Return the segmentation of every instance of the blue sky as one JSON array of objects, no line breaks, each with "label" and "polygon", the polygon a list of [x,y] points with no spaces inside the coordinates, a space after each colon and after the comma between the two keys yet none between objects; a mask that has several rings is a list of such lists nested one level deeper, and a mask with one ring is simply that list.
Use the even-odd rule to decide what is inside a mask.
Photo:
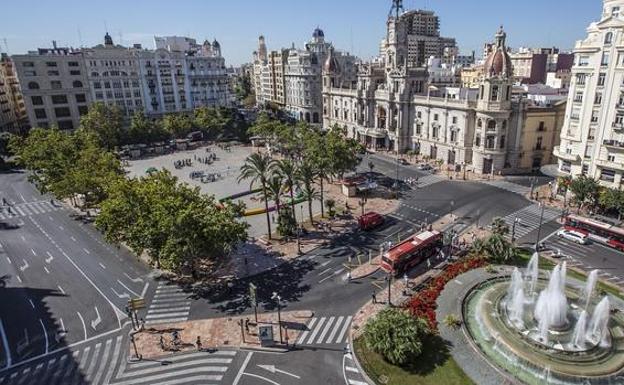
[{"label": "blue sky", "polygon": [[[228,64],[239,64],[249,61],[256,44],[258,35],[263,34],[268,38],[269,49],[288,47],[294,42],[299,46],[308,39],[317,25],[324,29],[326,37],[341,49],[350,51],[364,58],[375,55],[384,32],[386,18],[391,4],[390,0],[201,0],[111,0],[103,1],[81,0],[37,0],[33,2],[23,1],[6,1],[3,5],[0,26],[0,48],[5,51],[4,38],[11,54],[23,53],[32,49],[49,46],[54,38],[60,45],[75,46],[92,46],[102,41],[106,27],[117,43],[122,35],[122,44],[139,43],[151,48],[153,35],[187,35],[201,40],[217,38],[220,42]],[[475,50],[479,53],[484,42],[491,41],[498,26],[503,23],[508,33],[508,46],[558,46],[562,48],[572,48],[575,41],[584,37],[586,28],[590,22],[599,19],[602,0],[403,0],[406,9],[427,8],[434,10],[441,18],[442,35],[456,38],[463,53]]]}]

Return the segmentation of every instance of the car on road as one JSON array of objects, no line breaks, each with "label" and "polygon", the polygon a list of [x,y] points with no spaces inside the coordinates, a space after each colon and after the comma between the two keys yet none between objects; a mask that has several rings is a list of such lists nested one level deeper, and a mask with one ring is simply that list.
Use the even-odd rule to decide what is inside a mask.
[{"label": "car on road", "polygon": [[418,170],[423,171],[433,171],[434,169],[431,165],[424,163],[426,164],[421,164],[418,166]]},{"label": "car on road", "polygon": [[400,165],[407,166],[411,164],[405,159],[402,158],[398,160],[399,164],[402,164]]},{"label": "car on road", "polygon": [[368,231],[376,228],[382,225],[385,220],[384,216],[378,213],[374,212],[370,212],[358,218],[358,224],[361,230]]},{"label": "car on road", "polygon": [[11,223],[4,222],[0,222],[0,230],[9,230],[18,229],[19,227],[19,225]]},{"label": "car on road", "polygon": [[566,230],[560,230],[557,235],[561,238],[574,242],[578,244],[585,245],[589,243],[589,241],[588,236],[582,233],[574,231]]}]

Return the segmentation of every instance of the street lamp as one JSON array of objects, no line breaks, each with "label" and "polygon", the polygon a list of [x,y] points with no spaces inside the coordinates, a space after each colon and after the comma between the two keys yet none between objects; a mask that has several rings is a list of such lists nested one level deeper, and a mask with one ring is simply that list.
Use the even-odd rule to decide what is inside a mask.
[{"label": "street lamp", "polygon": [[280,340],[280,344],[284,343],[283,342],[282,332],[281,323],[281,296],[279,295],[275,292],[274,291],[271,298],[277,300],[278,320],[278,324]]},{"label": "street lamp", "polygon": [[[301,239],[301,225],[295,220],[296,227],[297,241],[297,249],[298,255],[302,255],[301,242],[300,237]],[[301,212],[301,220],[303,223],[303,206],[300,206]],[[294,217],[294,213],[293,211],[293,215]]]},{"label": "street lamp", "polygon": [[451,206],[450,217],[451,215],[451,220],[454,221],[454,215],[453,210],[454,212],[454,207],[455,203],[454,200],[451,200],[450,204]]},{"label": "street lamp", "polygon": [[545,207],[545,205],[541,203],[539,203],[539,205],[541,208],[541,210],[539,224],[537,236],[537,239],[535,247],[535,251],[538,252],[539,252],[541,237],[541,231],[544,213]]},{"label": "street lamp", "polygon": [[391,299],[391,294],[392,276],[392,272],[388,272],[387,281],[388,279],[388,306],[392,306]]},{"label": "street lamp", "polygon": [[514,222],[512,228],[512,235],[511,240],[513,246],[515,243],[515,237],[516,225],[522,221],[520,219],[516,217],[514,220]]},{"label": "street lamp", "polygon": [[365,197],[361,197],[359,201],[359,205],[361,206],[362,214],[363,217],[365,214],[365,206],[367,202],[367,198]]}]

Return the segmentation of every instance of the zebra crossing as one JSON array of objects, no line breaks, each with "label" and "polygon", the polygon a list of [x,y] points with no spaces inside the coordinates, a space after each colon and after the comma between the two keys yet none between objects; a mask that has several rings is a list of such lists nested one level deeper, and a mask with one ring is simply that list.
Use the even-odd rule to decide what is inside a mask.
[{"label": "zebra crossing", "polygon": [[352,353],[348,353],[343,356],[343,372],[345,380],[347,385],[370,385],[365,380],[357,366],[353,358]]},{"label": "zebra crossing", "polygon": [[0,220],[38,215],[55,211],[62,209],[61,206],[54,205],[47,201],[41,201],[37,202],[31,202],[16,204],[9,206],[0,206]]},{"label": "zebra crossing", "polygon": [[219,384],[236,356],[236,351],[193,352],[167,357],[167,366],[157,360],[149,361],[127,362],[128,342],[125,333],[98,340],[76,351],[67,350],[5,373],[0,372],[0,385],[119,385],[174,385],[208,383]]},{"label": "zebra crossing", "polygon": [[447,180],[448,179],[444,177],[436,174],[429,174],[431,175],[422,176],[418,178],[418,181],[416,185],[419,188],[424,188],[443,181]]},{"label": "zebra crossing", "polygon": [[297,340],[297,345],[303,345],[340,344],[348,342],[348,330],[352,320],[353,316],[328,316],[326,317],[315,317],[311,318],[306,327]]},{"label": "zebra crossing", "polygon": [[[520,221],[515,226],[515,235],[516,239],[519,239],[534,231],[539,227],[542,208],[537,204],[533,204],[522,209],[503,218],[504,222],[509,226],[510,231],[509,236],[511,236],[511,232],[516,218]],[[544,208],[544,212],[542,222],[542,224],[547,223],[556,219],[561,216],[561,212],[550,208]]]},{"label": "zebra crossing", "polygon": [[166,323],[182,322],[187,320],[190,312],[191,302],[189,298],[190,294],[183,291],[183,289],[176,285],[160,282],[148,309],[145,319],[146,325],[150,325]]},{"label": "zebra crossing", "polygon": [[482,183],[487,185],[501,189],[518,194],[523,196],[527,195],[531,192],[531,188],[529,187],[510,182],[503,180],[493,180],[491,181],[483,181]]}]

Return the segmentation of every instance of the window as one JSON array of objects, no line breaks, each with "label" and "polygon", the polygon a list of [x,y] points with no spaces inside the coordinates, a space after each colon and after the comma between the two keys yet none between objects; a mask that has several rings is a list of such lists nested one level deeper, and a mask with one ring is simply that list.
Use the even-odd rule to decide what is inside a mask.
[{"label": "window", "polygon": [[45,109],[41,108],[36,108],[38,109],[34,109],[36,119],[46,119],[47,117]]},{"label": "window", "polygon": [[488,130],[495,130],[496,128],[496,121],[494,120],[489,120],[488,123]]},{"label": "window", "polygon": [[539,125],[538,126],[538,131],[542,132],[545,131],[546,131],[545,124],[545,122],[544,121],[540,121]]},{"label": "window", "polygon": [[439,114],[434,114],[434,119],[432,120],[437,121],[439,120]]},{"label": "window", "polygon": [[611,44],[613,39],[613,33],[611,32],[607,32],[604,39],[604,44]]},{"label": "window", "polygon": [[94,82],[93,84],[93,88],[96,89],[101,89],[102,87],[101,82]]},{"label": "window", "polygon": [[24,67],[34,67],[34,62],[23,62],[22,65]]},{"label": "window", "polygon": [[502,135],[500,139],[500,148],[503,149],[505,148],[505,142],[506,138],[505,135]]},{"label": "window", "polygon": [[620,13],[620,8],[618,5],[617,7],[613,7],[611,10],[611,13],[612,17],[619,17]]},{"label": "window", "polygon": [[494,149],[495,147],[495,137],[493,136],[487,136],[486,139],[485,148],[488,149]]},{"label": "window", "polygon": [[78,103],[85,103],[86,101],[86,95],[84,94],[76,94],[75,96],[77,104]]},{"label": "window", "polygon": [[78,111],[80,116],[86,115],[88,112],[88,107],[86,106],[78,106]]},{"label": "window", "polygon": [[103,93],[101,92],[96,92],[95,94],[95,98],[98,100],[102,100],[103,98]]},{"label": "window", "polygon": [[614,170],[604,169],[600,171],[602,172],[601,173],[600,180],[609,182],[613,182],[615,178],[615,172]]},{"label": "window", "polygon": [[422,113],[423,112],[419,111],[417,113],[417,118],[421,119],[422,117]]},{"label": "window", "polygon": [[44,105],[42,96],[32,96],[31,99],[33,105]]},{"label": "window", "polygon": [[452,118],[452,124],[457,124],[458,122],[458,118],[454,116]]},{"label": "window", "polygon": [[578,65],[581,66],[587,66],[589,65],[590,57],[588,56],[579,56],[579,60]]},{"label": "window", "polygon": [[73,122],[70,120],[66,120],[68,121],[60,121],[56,124],[58,124],[58,128],[62,130],[73,130],[74,128]]},{"label": "window", "polygon": [[[587,175],[589,170],[589,165],[585,164],[583,164],[582,167],[582,175]],[[570,164],[571,166],[571,163]]]},{"label": "window", "polygon": [[480,147],[481,145],[481,139],[480,135],[476,135],[475,141],[475,145],[476,147]]},{"label": "window", "polygon": [[73,85],[73,88],[83,88],[83,83],[81,81],[75,80],[77,81],[74,81],[72,85]]},{"label": "window", "polygon": [[106,89],[110,89],[111,85],[110,87],[110,82],[106,81],[105,83],[104,81],[104,86]]},{"label": "window", "polygon": [[50,76],[60,76],[60,72],[57,70],[49,70],[48,72],[47,70],[47,75]]},{"label": "window", "polygon": [[37,76],[37,75],[36,71],[24,71],[24,75],[27,76]]},{"label": "window", "polygon": [[605,73],[600,73],[598,77],[598,86],[602,86],[601,87],[605,85],[606,75]]},{"label": "window", "polygon": [[535,150],[542,150],[543,137],[538,137],[536,143]]},{"label": "window", "polygon": [[586,81],[587,75],[583,73],[580,73],[576,75],[576,84],[580,86],[585,85]]},{"label": "window", "polygon": [[582,103],[583,99],[583,93],[582,91],[580,92],[576,92],[575,96],[574,97],[574,102],[577,103]]},{"label": "window", "polygon": [[480,119],[478,119],[477,122],[477,128],[482,128],[483,126],[483,121]]},{"label": "window", "polygon": [[68,66],[71,67],[78,67],[79,65],[79,63],[77,62],[71,61],[73,62],[68,62]]},{"label": "window", "polygon": [[56,118],[62,118],[71,117],[71,113],[69,108],[67,107],[58,107],[54,109]]},{"label": "window", "polygon": [[78,76],[82,73],[78,70],[71,70],[70,73],[70,75],[74,76]]},{"label": "window", "polygon": [[609,65],[610,55],[609,53],[605,52],[604,52],[602,56],[601,62],[601,66],[605,67]]},{"label": "window", "polygon": [[416,129],[415,132],[417,135],[421,135],[422,129],[422,125],[421,123],[417,123],[416,125]]},{"label": "window", "polygon": [[599,110],[593,110],[592,112],[591,119],[591,123],[597,123],[599,119]]},{"label": "window", "polygon": [[33,90],[38,89],[40,88],[38,83],[36,82],[29,82],[28,85],[28,89]]},{"label": "window", "polygon": [[611,162],[615,162],[615,156],[613,155],[608,155],[607,158],[608,161]]},{"label": "window", "polygon": [[67,104],[68,102],[67,96],[65,95],[52,95],[52,103],[55,104]]},{"label": "window", "polygon": [[498,100],[499,88],[498,86],[493,86],[492,88],[491,101],[496,101]]},{"label": "window", "polygon": [[62,85],[61,81],[51,81],[51,88],[54,89],[62,89]]},{"label": "window", "polygon": [[602,94],[601,92],[597,92],[595,96],[594,104],[596,105],[600,105],[602,102]]},{"label": "window", "polygon": [[46,66],[49,67],[57,67],[57,63],[55,62],[46,62]]},{"label": "window", "polygon": [[93,77],[98,77],[100,76],[98,72],[92,72],[91,75]]}]

